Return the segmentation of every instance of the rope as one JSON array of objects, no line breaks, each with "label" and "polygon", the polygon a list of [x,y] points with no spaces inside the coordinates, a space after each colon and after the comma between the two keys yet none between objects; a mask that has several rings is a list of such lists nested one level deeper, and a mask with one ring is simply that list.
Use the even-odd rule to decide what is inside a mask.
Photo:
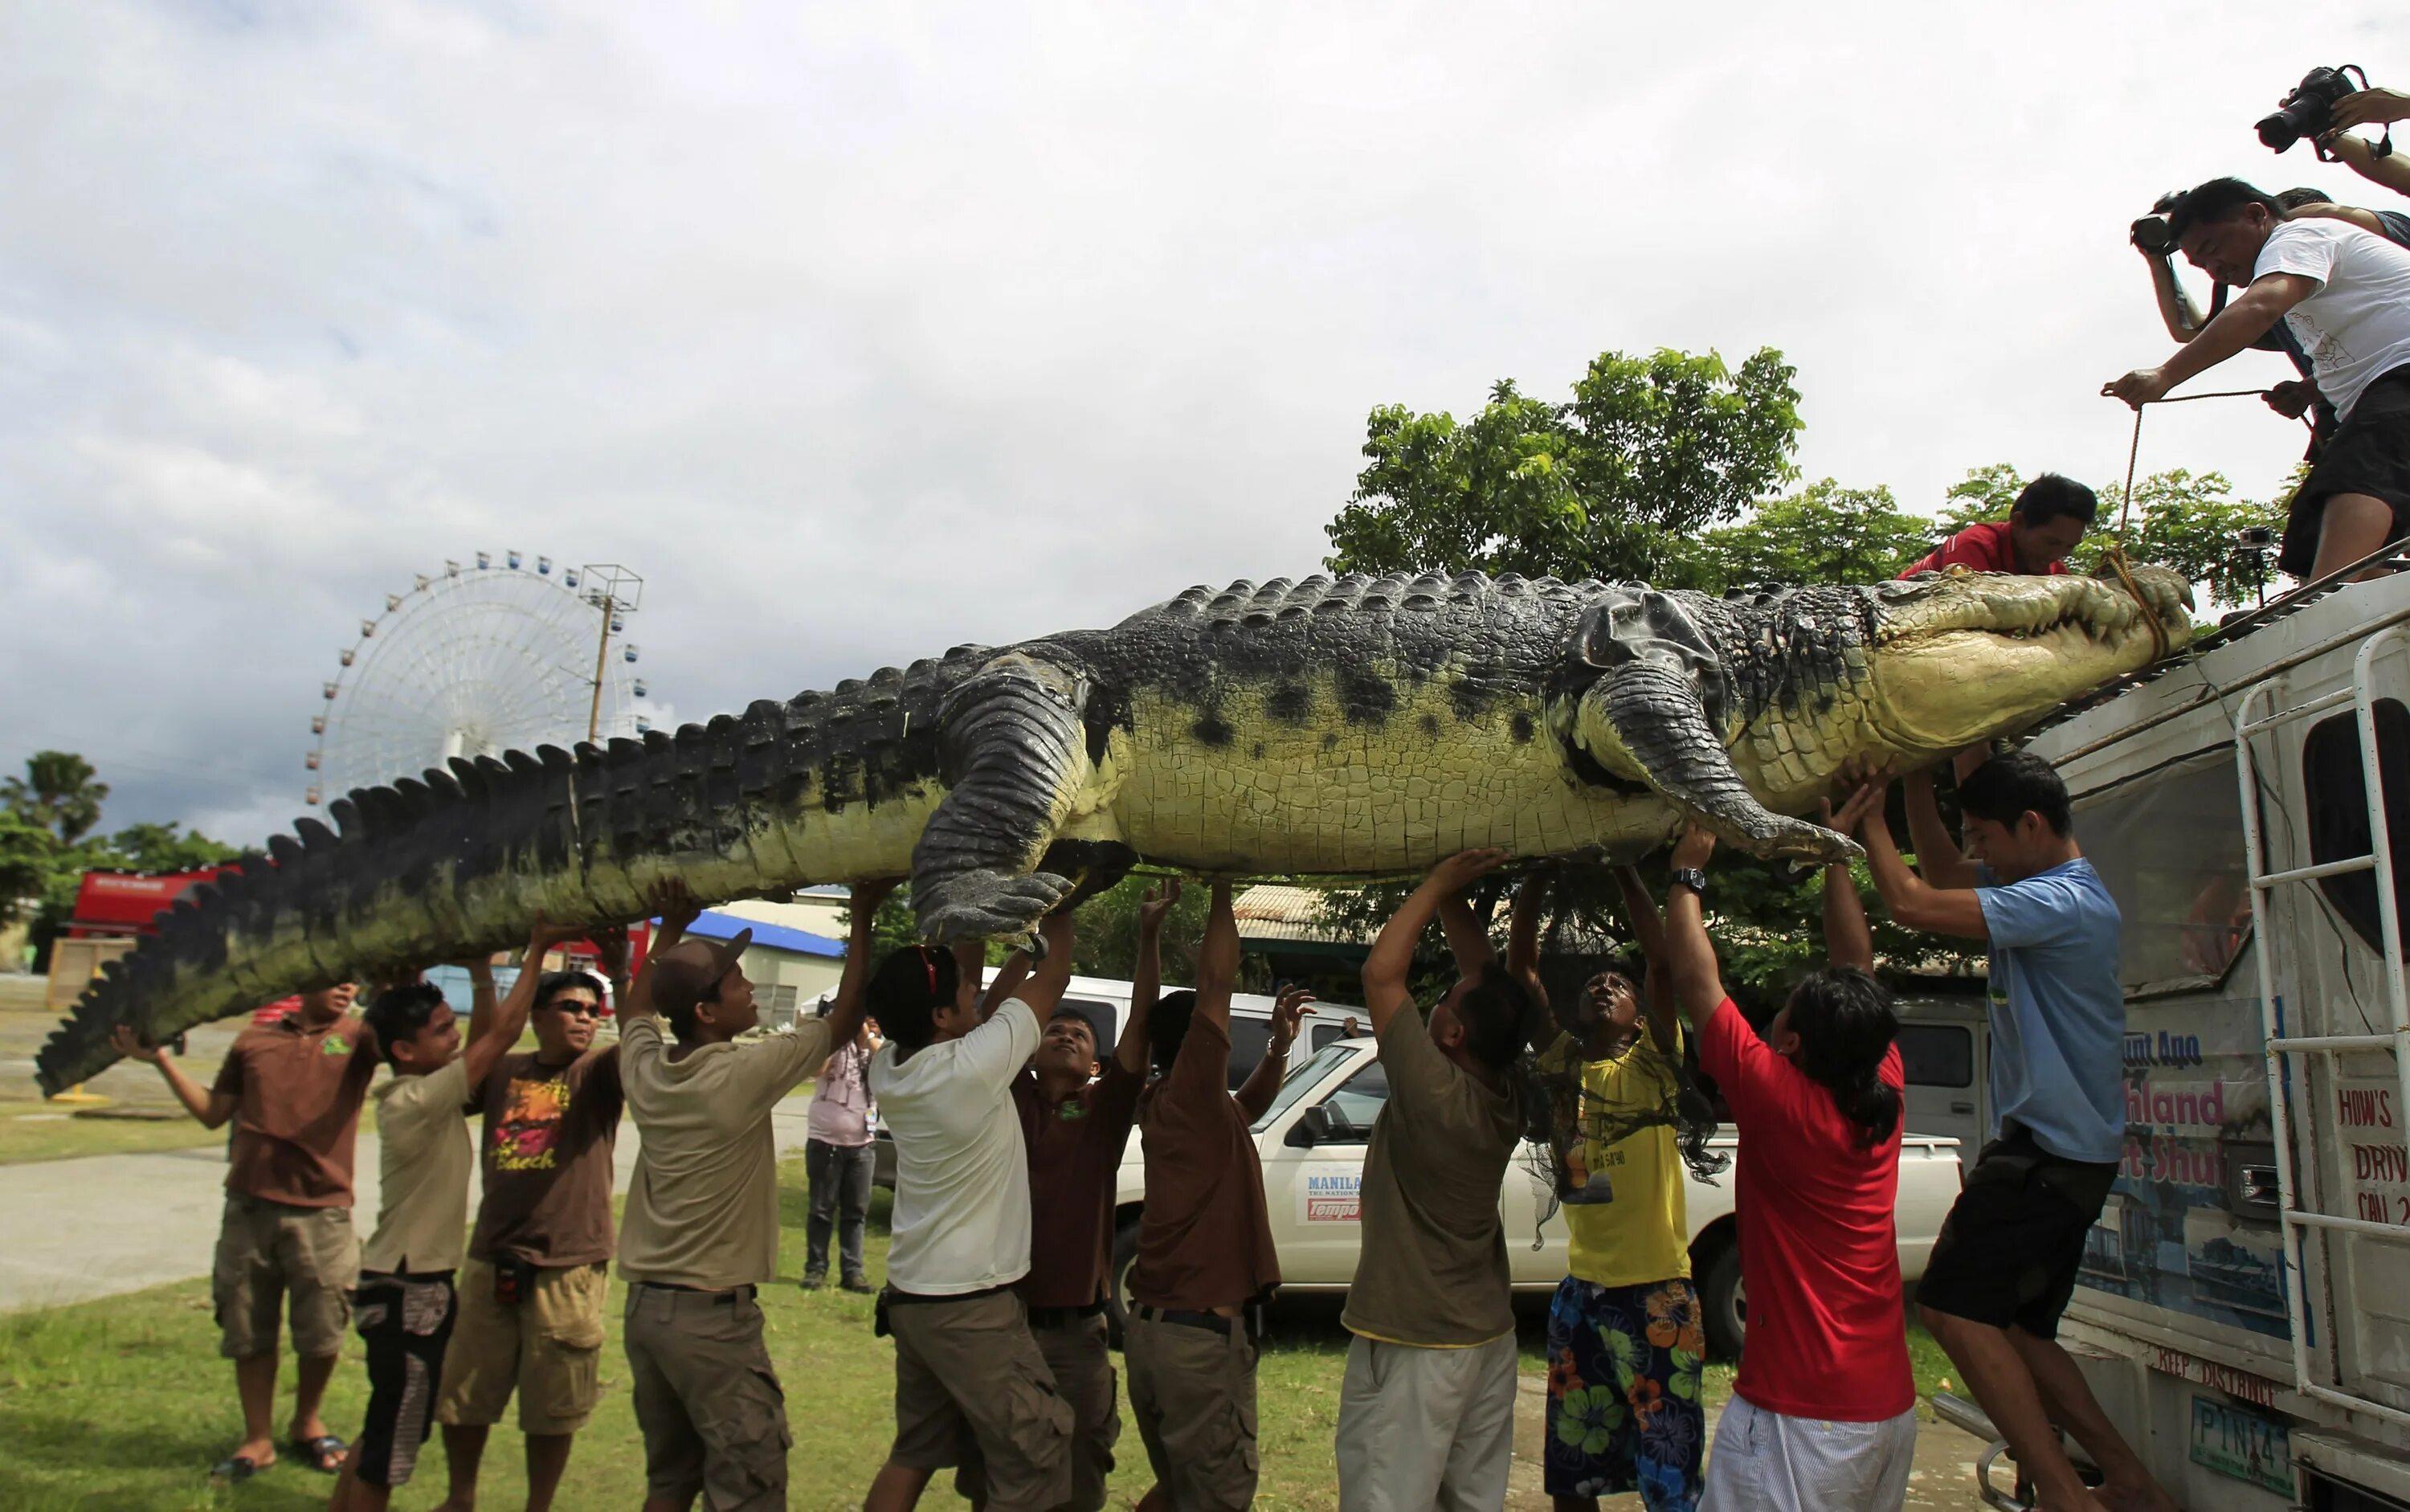
[{"label": "rope", "polygon": [[[2144,615],[2150,626],[2155,643],[2154,662],[2166,659],[2170,649],[2167,629],[2141,590],[2131,573],[2126,548],[2139,454],[2139,444],[2145,405],[2135,405],[2127,474],[2115,542],[2104,554],[2104,560]],[[2251,389],[2208,392],[2165,397],[2146,403],[2167,403],[2237,397],[2268,398],[2273,390]]]}]

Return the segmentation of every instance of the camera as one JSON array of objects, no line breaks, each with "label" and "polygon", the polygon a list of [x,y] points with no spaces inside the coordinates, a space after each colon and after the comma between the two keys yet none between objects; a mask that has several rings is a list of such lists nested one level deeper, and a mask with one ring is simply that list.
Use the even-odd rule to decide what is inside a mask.
[{"label": "camera", "polygon": [[2272,528],[2263,526],[2244,527],[2237,532],[2237,545],[2247,551],[2263,551],[2272,548],[2275,543],[2274,533]]},{"label": "camera", "polygon": [[[2304,137],[2315,138],[2332,129],[2332,109],[2336,102],[2367,86],[2366,73],[2356,65],[2335,68],[2313,68],[2282,102],[2278,110],[2258,122],[2256,129],[2262,143],[2281,154]],[[2356,85],[2347,75],[2359,75],[2359,82]]]},{"label": "camera", "polygon": [[2135,220],[2130,226],[2132,244],[2152,256],[2169,256],[2175,251],[2175,242],[2170,223],[2164,215],[2151,215]]}]

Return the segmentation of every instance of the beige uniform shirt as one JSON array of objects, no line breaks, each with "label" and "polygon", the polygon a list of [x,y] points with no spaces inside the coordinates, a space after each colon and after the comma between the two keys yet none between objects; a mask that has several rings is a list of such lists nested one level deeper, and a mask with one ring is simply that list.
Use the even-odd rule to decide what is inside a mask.
[{"label": "beige uniform shirt", "polygon": [[1513,1333],[1511,1277],[1500,1211],[1502,1180],[1520,1130],[1516,1100],[1508,1091],[1488,1089],[1438,1048],[1414,1004],[1395,1011],[1379,1034],[1379,1057],[1390,1092],[1372,1131],[1361,1176],[1359,1260],[1342,1319],[1349,1331],[1381,1342],[1428,1347],[1468,1347]]},{"label": "beige uniform shirt", "polygon": [[363,1272],[424,1273],[457,1270],[464,1255],[469,1185],[475,1156],[465,1110],[469,1093],[464,1060],[458,1058],[424,1076],[394,1077],[374,1087],[380,1140],[380,1209],[375,1230],[360,1253]]},{"label": "beige uniform shirt", "polygon": [[645,1015],[623,1025],[619,1050],[625,1101],[637,1125],[640,1146],[624,1210],[617,1252],[621,1278],[716,1290],[774,1280],[777,1270],[778,1206],[771,1109],[824,1062],[833,1048],[825,1021],[806,1020],[793,1031],[745,1043],[707,1044],[672,1062],[660,1019]]}]

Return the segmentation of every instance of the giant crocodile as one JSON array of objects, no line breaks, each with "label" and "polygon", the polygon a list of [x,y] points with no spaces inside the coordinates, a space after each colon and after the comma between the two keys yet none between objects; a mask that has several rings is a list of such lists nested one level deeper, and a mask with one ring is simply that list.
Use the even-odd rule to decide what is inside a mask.
[{"label": "giant crocodile", "polygon": [[920,927],[936,940],[1023,934],[1050,909],[1140,863],[1220,875],[1366,879],[1409,874],[1462,847],[1502,846],[1517,856],[1633,857],[1663,843],[1687,816],[1753,853],[1827,859],[1855,851],[1851,841],[1805,820],[1850,756],[1922,761],[2017,727],[2185,640],[2190,590],[2174,574],[2141,570],[2136,597],[2112,581],[1962,574],[1723,599],[1638,585],[1460,575],[1310,577],[1192,589],[1109,630],[1064,632],[1001,649],[973,647],[668,734],[481,760],[352,794],[330,808],[340,832],[308,819],[221,885],[192,890],[139,948],[110,965],[39,1055],[39,1080],[55,1091],[109,1063],[108,1029],[122,1021],[156,1039],[309,986],[508,946],[536,919],[597,923],[639,916],[656,882],[676,877],[705,902],[910,871]]}]

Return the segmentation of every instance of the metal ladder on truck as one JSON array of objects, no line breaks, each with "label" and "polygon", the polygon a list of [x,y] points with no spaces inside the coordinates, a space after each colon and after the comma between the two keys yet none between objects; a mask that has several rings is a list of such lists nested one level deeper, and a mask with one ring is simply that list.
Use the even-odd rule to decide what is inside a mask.
[{"label": "metal ladder on truck", "polygon": [[[2238,712],[2235,745],[2264,1041],[2268,1097],[2280,1208],[2281,1262],[2297,1391],[2308,1398],[2408,1427],[2410,1412],[2342,1389],[2333,1328],[2326,1331],[2327,1368],[2314,1372],[2301,1259],[2313,1237],[2342,1233],[2410,1246],[2410,1228],[2301,1207],[2287,1100],[2291,1085],[2288,1056],[2325,1055],[2329,1085],[2336,1079],[2338,1054],[2382,1052],[2392,1054],[2403,1108],[2410,1110],[2410,1010],[2376,726],[2373,669],[2379,655],[2405,633],[2398,623],[2374,632],[2357,649],[2350,686],[2255,719],[2255,710],[2273,702],[2274,685],[2266,682],[2245,693]],[[2287,1035],[2275,989],[2269,899],[2278,888],[2360,871],[2373,871],[2380,923],[2388,1032],[2346,1035]],[[2253,736],[2345,706],[2354,710],[2372,844],[2368,855],[2267,872]],[[2410,1127],[2401,1134],[2410,1158]]]}]

